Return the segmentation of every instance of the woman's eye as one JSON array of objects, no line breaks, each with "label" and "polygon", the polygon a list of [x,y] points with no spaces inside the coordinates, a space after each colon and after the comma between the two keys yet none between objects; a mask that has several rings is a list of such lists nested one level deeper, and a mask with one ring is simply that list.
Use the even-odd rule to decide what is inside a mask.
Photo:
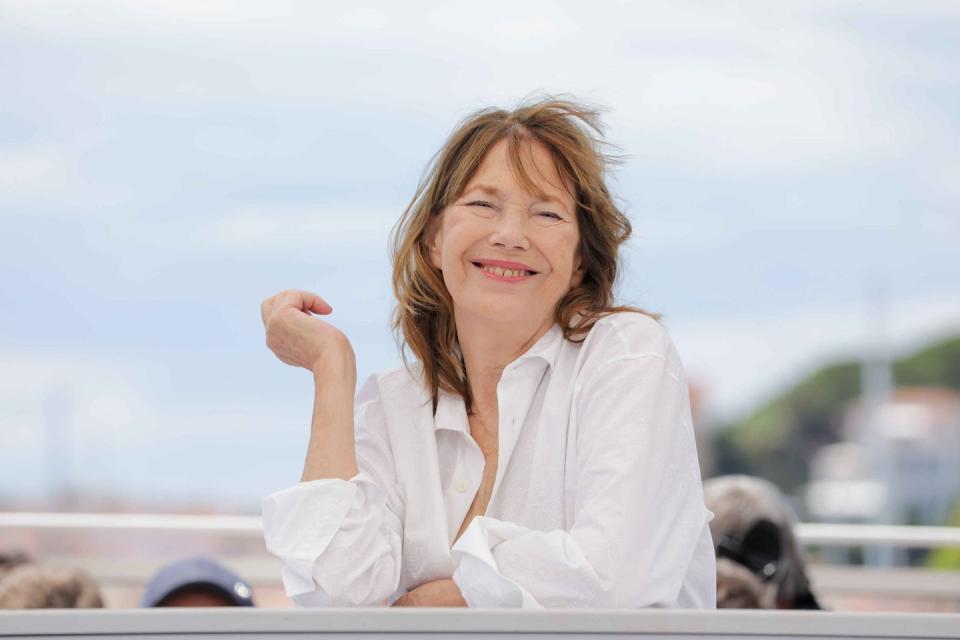
[{"label": "woman's eye", "polygon": [[562,217],[560,215],[553,212],[542,212],[538,215],[557,220],[562,220]]},{"label": "woman's eye", "polygon": [[467,206],[475,206],[482,207],[491,208],[492,206],[489,202],[483,201],[475,201],[467,203]]}]

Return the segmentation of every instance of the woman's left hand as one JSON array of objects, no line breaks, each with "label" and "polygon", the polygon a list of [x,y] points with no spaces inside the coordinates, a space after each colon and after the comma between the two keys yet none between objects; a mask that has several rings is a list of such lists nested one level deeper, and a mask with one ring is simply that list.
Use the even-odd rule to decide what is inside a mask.
[{"label": "woman's left hand", "polygon": [[451,579],[443,579],[425,583],[410,591],[394,602],[392,606],[411,607],[466,607],[467,604],[455,582]]}]

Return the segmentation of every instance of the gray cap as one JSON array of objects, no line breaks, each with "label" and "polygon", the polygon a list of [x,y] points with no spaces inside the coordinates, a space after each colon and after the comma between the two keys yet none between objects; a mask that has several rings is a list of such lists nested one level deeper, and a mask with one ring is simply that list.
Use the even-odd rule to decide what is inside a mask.
[{"label": "gray cap", "polygon": [[254,606],[252,598],[252,589],[245,581],[228,569],[213,560],[203,557],[193,557],[180,560],[166,566],[159,570],[148,583],[141,601],[141,607],[157,607],[164,600],[176,592],[192,588],[211,591],[222,595],[235,606]]}]

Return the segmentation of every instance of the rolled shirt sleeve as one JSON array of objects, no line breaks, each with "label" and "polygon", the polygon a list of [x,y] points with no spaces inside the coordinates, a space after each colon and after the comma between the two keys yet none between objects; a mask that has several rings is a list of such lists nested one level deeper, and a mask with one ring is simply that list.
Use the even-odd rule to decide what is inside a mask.
[{"label": "rolled shirt sleeve", "polygon": [[397,590],[400,578],[401,562],[403,504],[396,490],[395,471],[380,404],[377,400],[376,381],[372,376],[358,395],[355,415],[358,474],[349,480],[321,479],[302,483],[267,496],[263,502],[264,537],[267,550],[281,559],[281,574],[286,594],[301,606],[337,606],[382,605]]},{"label": "rolled shirt sleeve", "polygon": [[[453,578],[471,607],[600,607],[623,608],[693,606],[715,607],[715,576],[713,549],[705,533],[712,514],[705,508],[686,385],[680,361],[671,343],[664,352],[625,355],[599,365],[584,379],[575,398],[577,479],[574,521],[568,530],[539,531],[488,517],[476,517],[451,550],[458,564]],[[712,566],[692,572],[702,584],[694,586],[696,593],[680,595],[693,559]]]}]

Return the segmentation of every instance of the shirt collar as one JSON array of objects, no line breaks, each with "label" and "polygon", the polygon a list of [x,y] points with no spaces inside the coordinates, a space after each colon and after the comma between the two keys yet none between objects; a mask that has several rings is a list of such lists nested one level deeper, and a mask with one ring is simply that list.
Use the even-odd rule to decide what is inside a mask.
[{"label": "shirt collar", "polygon": [[459,395],[439,388],[437,408],[434,418],[435,431],[444,430],[458,431],[465,433],[469,432],[468,421],[464,401]]},{"label": "shirt collar", "polygon": [[538,358],[545,362],[549,367],[553,367],[564,339],[562,330],[558,324],[554,323],[550,328],[534,345],[518,358],[505,367],[505,371],[515,368],[521,363],[527,360]]},{"label": "shirt collar", "polygon": [[[459,431],[465,433],[469,431],[469,425],[463,400],[459,395],[439,388],[437,410],[434,419],[435,430],[446,430]],[[554,323],[548,331],[529,349],[523,354],[505,367],[504,374],[516,368],[524,362],[539,359],[548,367],[553,368],[564,339],[562,330],[558,324]]]}]

